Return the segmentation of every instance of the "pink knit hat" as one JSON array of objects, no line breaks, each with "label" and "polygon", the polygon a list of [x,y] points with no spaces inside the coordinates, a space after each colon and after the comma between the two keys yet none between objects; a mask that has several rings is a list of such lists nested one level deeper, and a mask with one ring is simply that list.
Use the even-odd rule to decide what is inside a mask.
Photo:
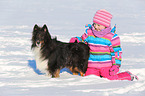
[{"label": "pink knit hat", "polygon": [[93,22],[104,26],[107,27],[109,27],[111,23],[112,16],[109,12],[104,9],[100,9],[102,10],[98,10],[95,15],[93,19]]}]

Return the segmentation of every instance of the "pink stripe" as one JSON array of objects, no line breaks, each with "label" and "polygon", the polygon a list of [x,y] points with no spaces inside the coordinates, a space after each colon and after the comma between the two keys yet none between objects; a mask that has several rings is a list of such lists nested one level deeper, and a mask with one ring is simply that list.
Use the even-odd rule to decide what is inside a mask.
[{"label": "pink stripe", "polygon": [[119,46],[120,44],[120,42],[115,42],[117,43],[112,43],[112,46]]},{"label": "pink stripe", "polygon": [[113,44],[114,42],[114,44],[119,42],[117,38],[116,40],[111,41]]},{"label": "pink stripe", "polygon": [[109,27],[110,24],[106,23],[96,19],[94,19],[93,22],[104,26]]},{"label": "pink stripe", "polygon": [[115,34],[111,33],[104,36],[104,38],[106,38],[110,40],[111,42],[111,40],[114,35]]},{"label": "pink stripe", "polygon": [[87,34],[84,33],[82,36],[82,38],[84,41],[87,37]]},{"label": "pink stripe", "polygon": [[98,14],[93,17],[96,18],[98,17],[108,21],[110,21],[110,18],[105,16],[101,14]]},{"label": "pink stripe", "polygon": [[112,60],[104,61],[94,61],[88,60],[88,64],[110,64],[111,63],[112,65]]},{"label": "pink stripe", "polygon": [[91,49],[90,52],[99,52],[106,53],[106,52],[110,53],[110,51],[108,50],[97,50],[95,49],[93,50],[90,48]]},{"label": "pink stripe", "polygon": [[110,62],[104,62],[100,63],[96,62],[88,62],[88,67],[100,68],[104,67],[108,67],[112,66],[111,60]]},{"label": "pink stripe", "polygon": [[94,37],[94,34],[93,34],[91,29],[88,29],[87,31],[88,35],[93,35]]},{"label": "pink stripe", "polygon": [[107,20],[102,20],[102,18],[94,18],[95,23],[96,22],[103,23],[107,25],[109,24],[110,26],[110,22],[106,21]]},{"label": "pink stripe", "polygon": [[100,10],[96,13],[104,15],[107,17],[112,18],[112,16],[109,12]]},{"label": "pink stripe", "polygon": [[100,47],[93,47],[89,46],[91,50],[95,50],[95,52],[110,52],[109,46],[108,48]]},{"label": "pink stripe", "polygon": [[112,56],[112,63],[115,64],[115,58],[116,57]]},{"label": "pink stripe", "polygon": [[113,37],[112,41],[116,40],[120,40],[119,36],[118,36],[114,38]]},{"label": "pink stripe", "polygon": [[114,39],[110,42],[112,42],[112,46],[116,46],[120,45],[120,41],[119,38],[115,38],[117,39]]},{"label": "pink stripe", "polygon": [[90,48],[90,52],[106,52],[110,53],[110,50],[108,49],[103,49],[97,48],[93,48],[89,46]]},{"label": "pink stripe", "polygon": [[119,59],[123,58],[121,57],[122,53],[123,52],[120,52],[119,55]]},{"label": "pink stripe", "polygon": [[105,46],[95,46],[91,44],[89,44],[90,49],[95,52],[110,52],[110,50],[108,46],[107,47]]},{"label": "pink stripe", "polygon": [[115,52],[115,58],[119,59],[118,56],[117,52]]},{"label": "pink stripe", "polygon": [[106,18],[103,18],[98,15],[97,15],[93,18],[96,19],[97,19],[106,23],[109,23],[109,25],[111,20],[107,20]]},{"label": "pink stripe", "polygon": [[97,44],[90,43],[87,45],[97,47],[101,47],[108,48],[108,45],[105,45]]},{"label": "pink stripe", "polygon": [[113,52],[114,52],[114,50],[112,46],[110,46],[110,51]]}]

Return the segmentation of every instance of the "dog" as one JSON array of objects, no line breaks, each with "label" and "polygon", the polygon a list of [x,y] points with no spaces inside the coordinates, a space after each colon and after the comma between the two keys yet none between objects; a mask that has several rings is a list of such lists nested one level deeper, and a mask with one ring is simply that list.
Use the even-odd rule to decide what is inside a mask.
[{"label": "dog", "polygon": [[83,76],[87,69],[88,63],[89,53],[89,49],[88,45],[80,42],[81,43],[76,42],[72,43],[67,43],[59,41],[55,38],[52,38],[50,34],[46,25],[46,24],[42,27],[40,27],[36,24],[33,29],[32,36],[32,40],[31,38],[32,43],[31,48],[35,55],[36,65],[36,66],[40,71],[45,72],[46,72],[51,75],[52,78],[58,78],[59,76],[60,70],[65,67],[70,69],[70,71],[74,74],[72,75],[77,75],[79,72],[81,76]]}]

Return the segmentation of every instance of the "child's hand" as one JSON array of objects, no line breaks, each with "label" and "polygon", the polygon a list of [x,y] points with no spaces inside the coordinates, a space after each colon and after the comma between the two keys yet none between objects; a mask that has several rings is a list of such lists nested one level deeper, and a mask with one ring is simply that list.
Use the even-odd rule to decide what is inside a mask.
[{"label": "child's hand", "polygon": [[78,38],[74,37],[72,37],[69,42],[69,43],[73,43],[78,42],[79,44],[80,40],[79,42]]},{"label": "child's hand", "polygon": [[119,71],[119,66],[118,65],[114,65],[110,68],[109,72],[110,70],[110,75],[116,75]]}]

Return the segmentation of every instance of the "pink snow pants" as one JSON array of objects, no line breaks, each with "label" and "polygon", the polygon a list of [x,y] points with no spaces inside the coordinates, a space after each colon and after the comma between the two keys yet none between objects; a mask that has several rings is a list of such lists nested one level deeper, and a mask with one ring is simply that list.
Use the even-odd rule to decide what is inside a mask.
[{"label": "pink snow pants", "polygon": [[131,81],[131,77],[129,73],[125,72],[119,73],[115,75],[112,75],[112,77],[109,73],[109,71],[111,67],[106,67],[104,68],[99,68],[101,69],[93,68],[87,68],[87,70],[85,76],[90,75],[94,75],[101,76],[110,80],[127,80]]}]

